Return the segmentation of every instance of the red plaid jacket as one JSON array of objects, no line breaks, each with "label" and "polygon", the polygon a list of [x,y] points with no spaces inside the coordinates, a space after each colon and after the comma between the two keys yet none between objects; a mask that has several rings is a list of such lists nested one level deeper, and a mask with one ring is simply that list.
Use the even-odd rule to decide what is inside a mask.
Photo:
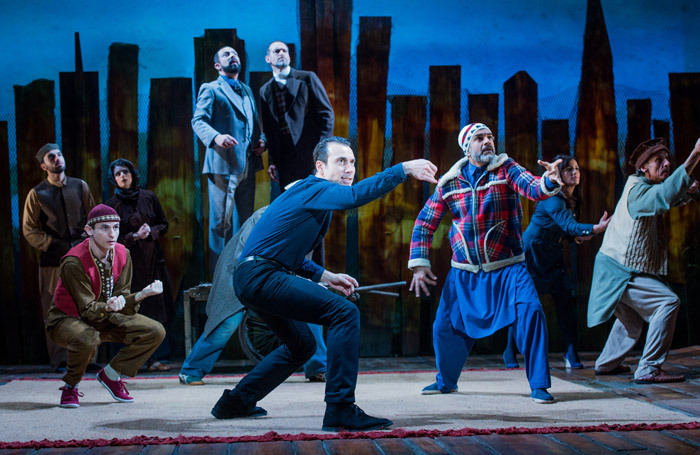
[{"label": "red plaid jacket", "polygon": [[536,201],[545,199],[557,193],[561,189],[547,190],[542,178],[534,176],[505,154],[500,154],[480,178],[475,189],[462,177],[462,168],[469,162],[467,157],[460,160],[440,179],[434,192],[419,214],[413,229],[408,267],[430,266],[429,255],[432,239],[441,219],[449,209],[452,216],[452,223],[449,234],[453,254],[451,263],[453,267],[476,273],[480,270],[491,271],[516,263],[524,261],[521,224],[522,214],[520,195]]}]

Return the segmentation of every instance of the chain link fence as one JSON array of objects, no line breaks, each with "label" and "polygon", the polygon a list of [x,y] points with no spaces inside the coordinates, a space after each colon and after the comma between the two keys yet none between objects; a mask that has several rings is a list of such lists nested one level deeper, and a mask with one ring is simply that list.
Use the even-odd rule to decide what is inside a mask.
[{"label": "chain link fence", "polygon": [[[623,85],[615,85],[618,129],[618,158],[623,161],[627,131],[627,99],[652,99],[652,119],[670,122],[669,93],[658,91],[647,91]],[[538,104],[538,139],[542,120],[555,119],[568,119],[570,132],[570,146],[572,153],[574,149],[578,95],[578,87],[571,87],[557,94],[540,98]],[[14,115],[10,114],[0,120],[8,122],[10,184],[12,208],[13,244],[15,252],[19,251],[20,204],[24,202],[18,200],[16,141]],[[147,142],[149,97],[145,94],[138,94],[138,137],[139,161],[137,165],[140,173],[142,186],[148,187],[148,157]],[[111,196],[113,190],[109,185],[108,173],[109,169],[109,122],[107,112],[107,102],[104,98],[100,103],[100,110],[102,185],[100,189],[93,189],[93,194],[104,201]],[[383,161],[384,167],[388,167],[392,157],[392,146],[391,103],[392,97],[402,95],[415,95],[427,97],[428,106],[430,102],[428,91],[422,92],[390,81],[387,87],[385,145]],[[355,148],[357,142],[357,114],[356,65],[351,67],[350,116],[350,139]],[[201,205],[202,205],[198,151],[195,137],[194,151],[195,203],[197,221],[201,224]],[[498,142],[499,152],[504,152],[505,123],[504,119],[503,92],[499,96],[499,121]],[[480,92],[463,89],[461,97],[460,121],[463,126],[468,120],[468,95]],[[61,144],[60,100],[57,93],[55,110],[56,124],[56,141]],[[425,129],[425,145],[426,155],[429,148],[429,108],[428,108]],[[673,154],[673,138],[670,137],[670,145]],[[541,150],[537,153],[541,158]]]}]

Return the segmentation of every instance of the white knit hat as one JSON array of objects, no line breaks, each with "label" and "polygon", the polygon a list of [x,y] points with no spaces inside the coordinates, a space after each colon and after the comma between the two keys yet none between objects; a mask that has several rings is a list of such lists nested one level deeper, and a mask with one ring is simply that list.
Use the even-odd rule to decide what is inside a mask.
[{"label": "white knit hat", "polygon": [[469,149],[470,143],[473,137],[477,131],[484,129],[491,131],[485,124],[479,123],[472,123],[465,126],[461,131],[458,137],[458,144],[463,151],[466,156]]}]

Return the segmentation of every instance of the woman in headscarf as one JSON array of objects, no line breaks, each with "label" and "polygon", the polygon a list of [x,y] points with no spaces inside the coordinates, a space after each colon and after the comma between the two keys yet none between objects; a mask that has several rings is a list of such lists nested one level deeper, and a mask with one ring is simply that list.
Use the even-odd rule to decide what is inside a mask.
[{"label": "woman in headscarf", "polygon": [[[576,218],[580,208],[578,188],[580,181],[580,169],[577,160],[572,156],[559,154],[553,161],[560,160],[559,173],[564,184],[560,192],[551,198],[538,202],[535,211],[523,236],[523,240],[528,271],[532,277],[539,294],[550,294],[555,302],[557,317],[566,348],[564,359],[566,368],[582,368],[583,364],[579,361],[577,342],[577,329],[576,298],[573,294],[574,285],[564,260],[563,239],[571,240],[579,243],[606,230],[609,220],[606,211],[596,225],[579,223]],[[503,355],[506,368],[515,368],[519,366],[516,359],[513,335],[509,330],[508,345]]]},{"label": "woman in headscarf", "polygon": [[[140,305],[139,313],[151,318],[165,325],[174,313],[174,305],[170,281],[158,240],[168,230],[168,224],[159,201],[154,193],[139,187],[139,174],[131,162],[125,159],[120,158],[110,163],[109,179],[115,190],[114,196],[105,203],[114,208],[120,217],[120,232],[118,241],[127,247],[130,252],[133,266],[132,289],[140,289],[157,279],[163,283],[164,293],[146,298]],[[148,361],[148,369],[152,371],[166,371],[171,368],[163,361],[170,353],[167,335],[165,339]]]}]

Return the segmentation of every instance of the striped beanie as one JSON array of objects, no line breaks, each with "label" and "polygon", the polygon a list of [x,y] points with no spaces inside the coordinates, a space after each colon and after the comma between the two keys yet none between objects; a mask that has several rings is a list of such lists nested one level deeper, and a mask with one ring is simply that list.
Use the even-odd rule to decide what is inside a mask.
[{"label": "striped beanie", "polygon": [[477,131],[484,129],[491,131],[487,126],[481,123],[472,123],[463,127],[458,137],[458,144],[463,151],[466,156],[469,149],[470,143],[473,137]]},{"label": "striped beanie", "polygon": [[93,226],[98,223],[103,222],[120,221],[120,218],[116,211],[111,207],[104,204],[98,204],[89,212],[88,217],[87,223],[89,226]]}]

